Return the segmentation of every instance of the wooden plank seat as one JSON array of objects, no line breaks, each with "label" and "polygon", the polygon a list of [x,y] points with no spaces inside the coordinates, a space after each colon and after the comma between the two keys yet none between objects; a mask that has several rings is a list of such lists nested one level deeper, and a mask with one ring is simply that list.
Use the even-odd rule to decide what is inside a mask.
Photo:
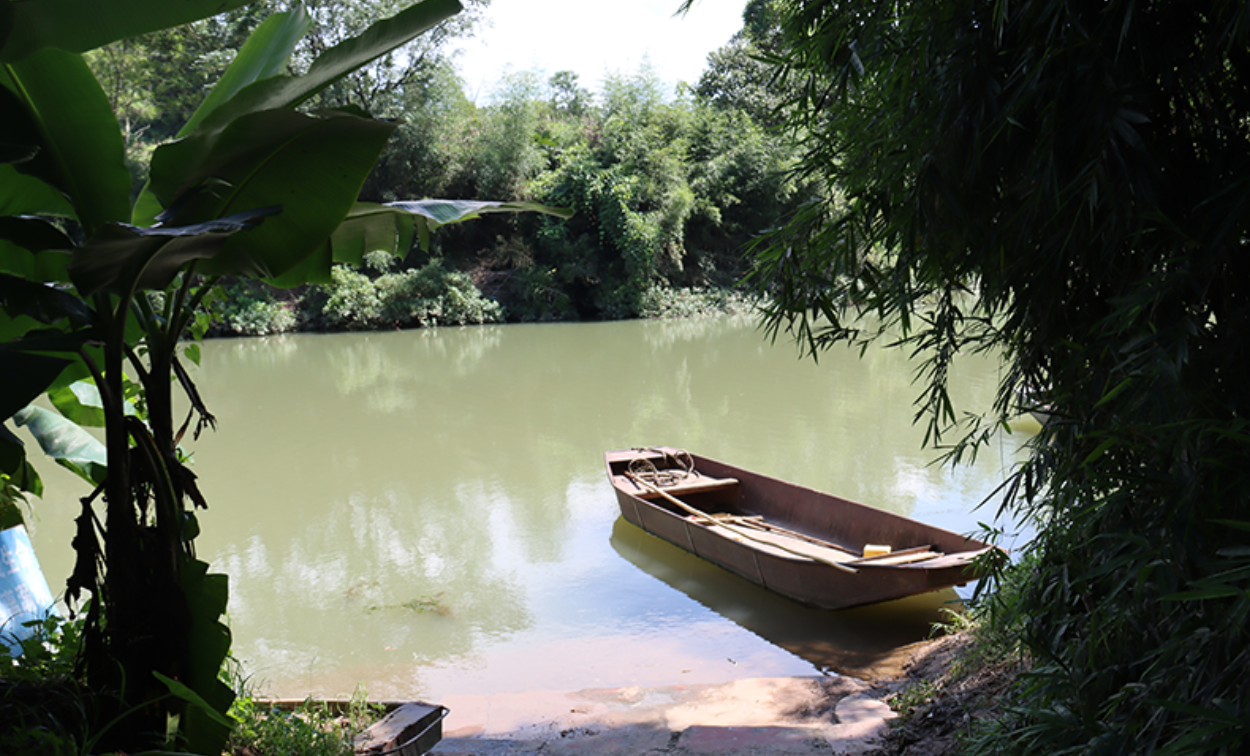
[{"label": "wooden plank seat", "polygon": [[739,481],[735,478],[714,478],[695,473],[691,477],[684,481],[675,485],[663,487],[660,491],[647,490],[640,488],[635,495],[644,499],[660,498],[665,494],[675,496],[727,489],[731,489],[740,485]]}]

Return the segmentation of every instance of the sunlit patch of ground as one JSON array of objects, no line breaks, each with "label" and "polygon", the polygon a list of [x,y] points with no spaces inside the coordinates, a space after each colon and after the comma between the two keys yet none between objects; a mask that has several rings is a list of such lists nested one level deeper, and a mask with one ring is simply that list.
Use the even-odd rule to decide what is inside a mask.
[{"label": "sunlit patch of ground", "polygon": [[916,652],[904,670],[905,676],[899,680],[900,690],[888,700],[900,714],[888,731],[880,747],[870,752],[871,756],[945,756],[959,752],[959,736],[968,734],[977,720],[996,715],[1000,710],[1006,691],[1021,669],[1018,657],[990,661],[971,654],[975,641],[969,633],[963,632],[918,645]]}]

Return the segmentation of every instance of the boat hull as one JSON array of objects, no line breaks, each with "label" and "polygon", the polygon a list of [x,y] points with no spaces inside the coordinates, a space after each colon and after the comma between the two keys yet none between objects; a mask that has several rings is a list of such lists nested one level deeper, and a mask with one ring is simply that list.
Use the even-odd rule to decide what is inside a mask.
[{"label": "boat hull", "polygon": [[[806,604],[829,609],[843,609],[901,598],[965,583],[975,578],[970,562],[991,547],[986,544],[907,518],[692,454],[696,471],[709,479],[732,480],[737,484],[678,494],[682,502],[703,512],[716,512],[755,518],[840,546],[848,555],[839,557],[854,571],[847,571],[825,562],[772,548],[685,512],[663,496],[644,489],[625,474],[630,461],[645,451],[631,450],[606,453],[608,471],[623,518],[642,529],[769,590]],[[861,561],[860,552],[866,544],[889,544],[896,550],[927,545],[940,555],[914,563],[887,565]]]}]

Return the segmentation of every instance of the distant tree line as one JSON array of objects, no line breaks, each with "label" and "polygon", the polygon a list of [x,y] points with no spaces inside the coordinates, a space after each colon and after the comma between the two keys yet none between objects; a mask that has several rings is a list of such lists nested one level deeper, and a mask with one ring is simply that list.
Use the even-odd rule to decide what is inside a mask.
[{"label": "distant tree line", "polygon": [[[635,73],[610,75],[594,94],[569,70],[544,78],[530,71],[506,75],[485,105],[469,100],[447,51],[449,41],[470,32],[487,2],[468,2],[468,10],[440,32],[335,84],[307,107],[355,107],[402,122],[361,193],[365,201],[428,197],[533,201],[575,209],[571,221],[528,214],[490,219],[438,231],[428,252],[416,247],[402,261],[373,255],[363,270],[337,270],[331,282],[284,293],[253,282],[238,282],[219,304],[217,332],[247,334],[299,329],[389,328],[451,323],[651,317],[725,307],[745,271],[744,244],[813,197],[815,185],[794,177],[794,143],[771,128],[777,98],[760,59],[778,32],[762,1],[750,4],[740,34],[712,56],[698,84],[666,93],[659,72],[645,66]],[[138,191],[145,178],[138,169],[155,146],[171,138],[202,90],[230,61],[219,51],[233,49],[277,2],[113,45],[95,53],[91,63],[106,83],[129,141]],[[369,18],[389,9],[394,0],[362,0],[333,8],[321,0],[308,5],[320,23],[294,56],[296,66],[365,26]],[[177,81],[148,72],[184,71]]]}]

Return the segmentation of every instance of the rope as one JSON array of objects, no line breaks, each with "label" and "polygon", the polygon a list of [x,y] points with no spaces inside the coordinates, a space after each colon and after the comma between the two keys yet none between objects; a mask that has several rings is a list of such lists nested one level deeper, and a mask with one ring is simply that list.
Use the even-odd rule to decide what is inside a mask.
[{"label": "rope", "polygon": [[657,488],[664,488],[678,485],[687,479],[696,475],[692,456],[686,450],[650,447],[640,447],[633,451],[661,454],[664,462],[671,465],[664,468],[658,468],[652,459],[639,457],[630,461],[628,471],[629,475],[646,482]]}]

